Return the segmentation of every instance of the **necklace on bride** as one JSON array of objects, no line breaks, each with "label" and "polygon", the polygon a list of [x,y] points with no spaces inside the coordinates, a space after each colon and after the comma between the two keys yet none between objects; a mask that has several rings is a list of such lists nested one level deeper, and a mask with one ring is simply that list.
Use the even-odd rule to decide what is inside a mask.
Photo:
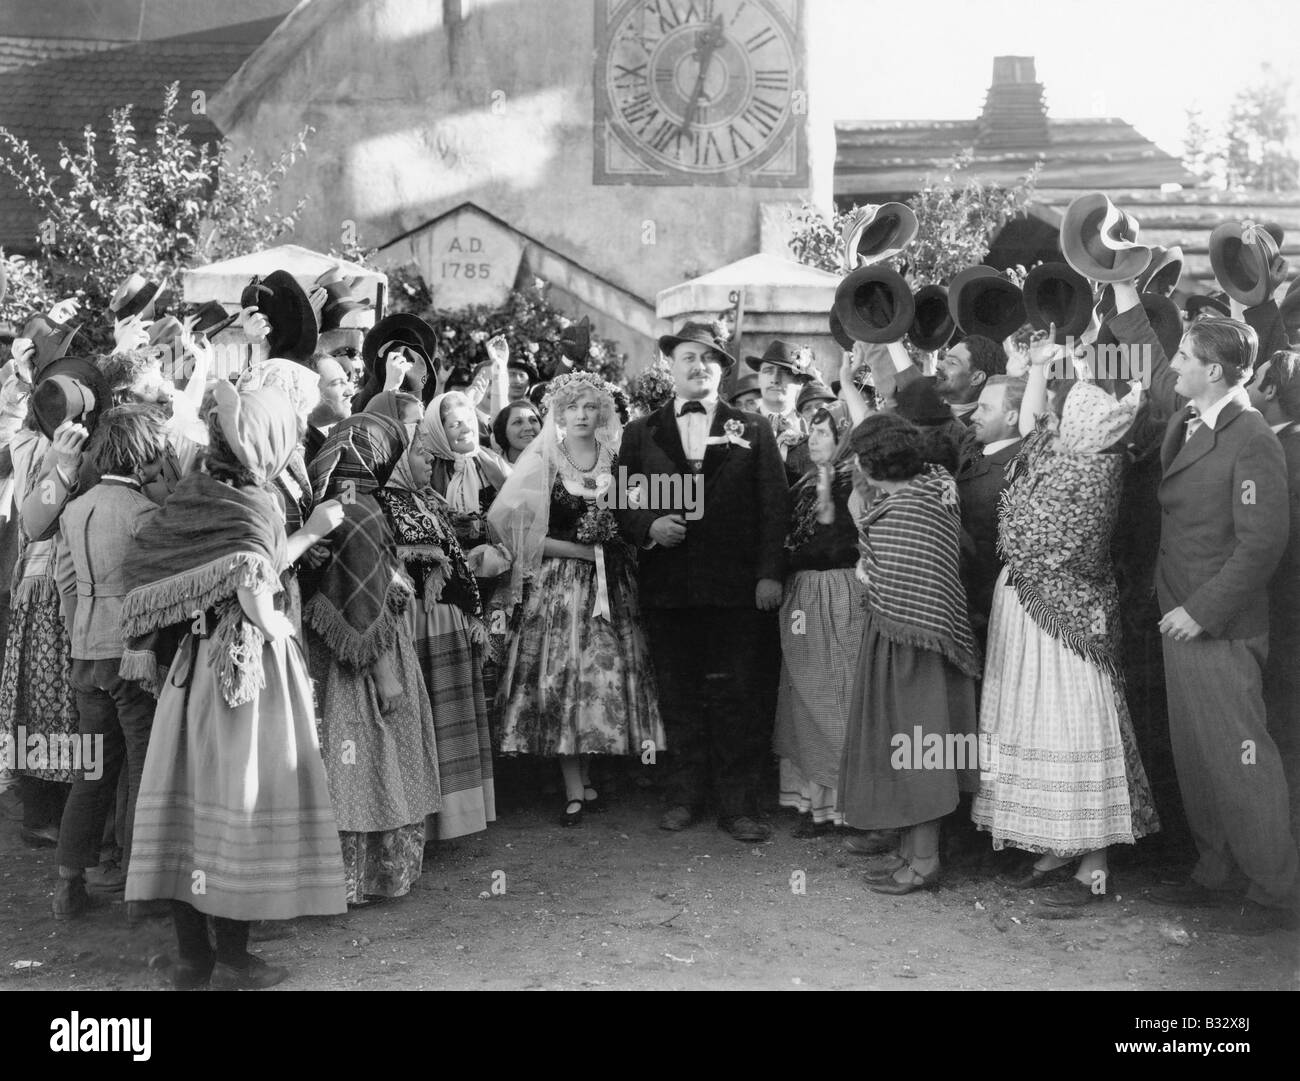
[{"label": "necklace on bride", "polygon": [[580,475],[574,478],[585,489],[591,491],[597,490],[597,479],[593,474],[600,462],[600,449],[597,445],[595,457],[591,465],[585,468],[579,466],[572,456],[565,442],[560,440],[559,446],[564,457],[575,472]]}]

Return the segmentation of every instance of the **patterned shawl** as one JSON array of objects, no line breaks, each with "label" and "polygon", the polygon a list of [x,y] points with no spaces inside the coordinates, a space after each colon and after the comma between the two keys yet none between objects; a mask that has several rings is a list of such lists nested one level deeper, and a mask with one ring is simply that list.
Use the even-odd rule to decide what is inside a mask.
[{"label": "patterned shawl", "polygon": [[1007,471],[1010,485],[1001,498],[998,549],[1021,602],[1032,619],[1045,632],[1119,681],[1120,627],[1117,592],[1110,555],[1110,540],[1117,517],[1126,459],[1124,454],[1101,452],[1122,436],[1136,414],[1138,395],[1132,394],[1118,402],[1094,385],[1080,382],[1071,389],[1064,406],[1059,435],[1041,418]]},{"label": "patterned shawl", "polygon": [[375,495],[388,480],[408,444],[403,426],[388,416],[362,412],[338,423],[309,467],[315,501],[336,497],[343,503],[344,521],[330,536],[331,557],[320,576],[318,590],[304,606],[303,621],[318,633],[339,662],[353,668],[365,668],[391,648],[412,591],[403,578],[395,552],[396,542],[386,514]]},{"label": "patterned shawl", "polygon": [[[235,488],[200,472],[185,476],[157,513],[144,522],[122,568],[128,591],[123,604],[123,630],[127,643],[120,671],[123,678],[134,679],[155,693],[160,689],[181,634],[169,633],[178,623],[184,630],[198,623],[219,645],[212,655],[224,697],[232,707],[252,700],[265,681],[260,662],[263,635],[244,615],[235,594],[239,588],[279,593],[279,574],[287,559],[285,535],[279,506],[271,493],[259,488]],[[208,609],[215,609],[216,626],[204,626]]]},{"label": "patterned shawl", "polygon": [[904,488],[880,498],[865,514],[859,528],[863,568],[867,576],[866,601],[883,636],[897,643],[939,652],[964,673],[976,679],[981,675],[977,649],[969,624],[966,595],[959,575],[960,513],[955,483],[947,470],[931,465]]}]

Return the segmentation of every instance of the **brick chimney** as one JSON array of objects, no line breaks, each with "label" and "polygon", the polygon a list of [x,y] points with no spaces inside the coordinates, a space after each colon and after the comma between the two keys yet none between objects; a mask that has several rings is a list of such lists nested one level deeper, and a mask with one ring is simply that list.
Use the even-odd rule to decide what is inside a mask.
[{"label": "brick chimney", "polygon": [[979,122],[978,149],[990,150],[1044,147],[1049,141],[1046,107],[1042,84],[1037,81],[1034,57],[1000,56],[994,58],[993,77]]}]

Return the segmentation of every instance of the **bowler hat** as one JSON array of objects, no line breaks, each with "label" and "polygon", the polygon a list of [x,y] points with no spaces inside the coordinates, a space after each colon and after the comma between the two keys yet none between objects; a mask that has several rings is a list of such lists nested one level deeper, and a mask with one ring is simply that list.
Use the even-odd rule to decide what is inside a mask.
[{"label": "bowler hat", "polygon": [[661,336],[658,340],[659,349],[666,356],[670,356],[674,348],[681,343],[688,342],[703,345],[721,355],[724,369],[730,369],[735,363],[735,359],[721,339],[714,326],[703,322],[687,321],[677,333]]},{"label": "bowler hat", "polygon": [[87,357],[61,357],[47,366],[37,379],[32,392],[31,407],[38,429],[50,440],[59,425],[68,420],[76,421],[92,431],[100,413],[111,406],[111,390],[96,364]]},{"label": "bowler hat", "polygon": [[949,282],[949,311],[965,336],[982,335],[999,343],[1022,326],[1026,320],[1025,302],[1020,287],[990,267],[971,267],[957,275]]},{"label": "bowler hat", "polygon": [[155,300],[161,288],[161,283],[147,278],[142,274],[135,272],[119,285],[109,302],[108,307],[115,320],[121,321],[144,312]]},{"label": "bowler hat", "polygon": [[888,202],[880,205],[869,204],[854,211],[846,222],[843,232],[845,247],[845,270],[850,273],[861,266],[870,266],[888,259],[901,252],[917,235],[918,223],[915,213],[904,203]]},{"label": "bowler hat", "polygon": [[750,370],[759,371],[764,364],[771,364],[786,370],[801,382],[811,381],[815,376],[817,370],[812,350],[806,346],[794,346],[780,339],[774,339],[768,346],[761,357],[750,355],[745,356],[745,361]]},{"label": "bowler hat", "polygon": [[904,279],[895,271],[885,266],[862,266],[846,276],[836,289],[834,311],[847,333],[857,340],[869,343],[886,343],[900,340],[912,324],[915,314],[915,305],[912,293]]},{"label": "bowler hat", "polygon": [[241,308],[253,306],[266,318],[270,325],[267,347],[272,357],[303,361],[307,361],[315,351],[319,332],[315,313],[305,292],[292,275],[282,270],[275,270],[264,278],[254,277],[241,295]]},{"label": "bowler hat", "polygon": [[1066,261],[1079,273],[1094,281],[1111,282],[1135,279],[1150,263],[1152,249],[1137,242],[1139,227],[1137,220],[1130,214],[1117,208],[1103,192],[1092,192],[1078,197],[1071,202],[1065,213],[1060,228],[1060,245]]},{"label": "bowler hat", "polygon": [[[1183,332],[1181,314],[1176,304],[1168,298],[1155,293],[1148,292],[1139,294],[1139,300],[1151,326],[1167,358],[1172,359],[1177,353]],[[1095,344],[1099,347],[1120,344],[1113,331],[1112,321],[1117,316],[1111,315],[1101,324]]]},{"label": "bowler hat", "polygon": [[1185,305],[1186,317],[1189,322],[1194,321],[1201,311],[1207,309],[1220,316],[1228,319],[1231,315],[1231,307],[1226,294],[1220,291],[1210,295],[1198,294],[1189,297]]},{"label": "bowler hat", "polygon": [[760,393],[760,388],[757,373],[749,372],[738,378],[733,389],[728,397],[728,402],[734,405],[737,398],[750,393]]},{"label": "bowler hat", "polygon": [[833,338],[844,350],[851,351],[854,347],[854,340],[848,335],[834,310],[829,313],[829,326]]},{"label": "bowler hat", "polygon": [[908,338],[920,350],[930,352],[940,349],[950,341],[956,329],[948,304],[948,289],[942,285],[929,284],[916,291],[914,295],[915,316],[908,332]]},{"label": "bowler hat", "polygon": [[1174,245],[1167,249],[1160,246],[1153,246],[1151,260],[1147,268],[1137,277],[1137,288],[1139,292],[1151,292],[1168,297],[1176,290],[1183,270],[1184,257],[1181,247]]},{"label": "bowler hat", "polygon": [[563,356],[576,364],[584,363],[589,354],[591,345],[591,326],[589,317],[585,316],[581,320],[561,329],[559,347]]},{"label": "bowler hat", "polygon": [[1037,265],[1030,270],[1024,282],[1023,293],[1027,319],[1036,329],[1047,331],[1054,323],[1056,330],[1055,344],[1062,344],[1069,337],[1077,337],[1087,328],[1092,314],[1093,302],[1092,288],[1088,280],[1067,264],[1059,262],[1050,262]]},{"label": "bowler hat", "polygon": [[1214,275],[1225,292],[1248,308],[1264,303],[1285,279],[1288,262],[1280,255],[1278,243],[1266,227],[1248,222],[1225,222],[1214,229],[1209,240],[1209,253]]}]

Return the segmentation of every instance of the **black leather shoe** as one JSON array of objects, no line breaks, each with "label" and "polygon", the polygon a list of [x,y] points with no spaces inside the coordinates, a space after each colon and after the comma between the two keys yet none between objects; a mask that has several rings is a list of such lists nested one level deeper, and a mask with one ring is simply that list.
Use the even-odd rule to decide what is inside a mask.
[{"label": "black leather shoe", "polygon": [[560,819],[560,824],[564,827],[571,827],[579,825],[583,818],[585,805],[582,799],[571,799],[566,802],[565,807]]},{"label": "black leather shoe", "polygon": [[1067,883],[1074,875],[1074,866],[1072,862],[1046,871],[1038,871],[1031,862],[1025,869],[1016,873],[1000,876],[998,881],[1013,889],[1021,890],[1042,888]]},{"label": "black leather shoe", "polygon": [[688,806],[678,805],[670,808],[660,819],[659,828],[663,830],[675,832],[690,828],[698,819],[698,814]]},{"label": "black leather shoe", "polygon": [[745,815],[719,819],[719,826],[736,840],[746,843],[760,843],[769,841],[771,837],[771,828],[765,824]]},{"label": "black leather shoe", "polygon": [[1177,907],[1205,907],[1209,908],[1226,907],[1239,900],[1231,891],[1211,890],[1193,881],[1189,880],[1183,884],[1162,886],[1150,891],[1147,898],[1155,904]]},{"label": "black leather shoe", "polygon": [[[586,814],[602,813],[609,808],[598,792],[592,786],[588,785],[584,787],[583,806]],[[591,791],[597,794],[589,798],[585,795],[586,791]]]},{"label": "black leather shoe", "polygon": [[211,971],[210,985],[212,990],[258,990],[273,986],[283,981],[288,975],[288,970],[282,967],[270,965],[258,957],[250,955],[246,967],[239,968],[223,963],[216,963]]},{"label": "black leather shoe", "polygon": [[88,893],[83,879],[79,877],[72,879],[58,879],[52,903],[52,912],[55,919],[62,920],[75,919],[103,903]]},{"label": "black leather shoe", "polygon": [[1071,876],[1068,882],[1052,888],[1039,899],[1039,908],[1035,914],[1040,919],[1061,919],[1087,914],[1108,900],[1108,892],[1113,885],[1113,880],[1107,880],[1107,891],[1096,892],[1093,887]]},{"label": "black leather shoe", "polygon": [[172,972],[171,979],[173,989],[179,991],[194,990],[208,986],[214,969],[215,958],[203,962],[194,962],[182,960],[177,963]]},{"label": "black leather shoe", "polygon": [[854,832],[847,835],[844,839],[843,844],[846,850],[856,855],[873,856],[896,852],[900,839],[895,831],[874,831]]}]

